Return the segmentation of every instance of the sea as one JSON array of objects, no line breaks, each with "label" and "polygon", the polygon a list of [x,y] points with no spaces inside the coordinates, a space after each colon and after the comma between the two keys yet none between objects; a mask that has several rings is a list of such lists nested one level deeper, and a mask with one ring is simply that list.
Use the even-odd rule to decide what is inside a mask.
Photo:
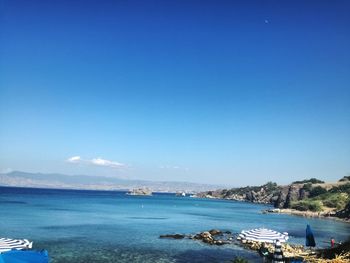
[{"label": "sea", "polygon": [[34,242],[34,250],[46,249],[49,253],[51,263],[120,262],[174,262],[178,263],[189,262],[229,262],[237,257],[242,257],[251,262],[261,262],[259,255],[255,252],[247,250],[236,244],[213,246],[189,239],[176,240],[158,238],[164,234],[192,234],[212,229],[228,230],[237,235],[243,230],[261,227],[269,228],[282,232],[288,232],[290,236],[290,243],[304,244],[306,224],[310,224],[315,236],[317,247],[329,247],[329,241],[332,236],[339,242],[348,238],[350,233],[350,224],[328,219],[309,218],[282,214],[264,214],[260,212],[270,206],[234,201],[185,197],[179,197],[172,194],[157,193],[152,196],[131,196],[122,191],[98,191],[64,190],[0,187],[0,237],[23,239],[28,239]]}]

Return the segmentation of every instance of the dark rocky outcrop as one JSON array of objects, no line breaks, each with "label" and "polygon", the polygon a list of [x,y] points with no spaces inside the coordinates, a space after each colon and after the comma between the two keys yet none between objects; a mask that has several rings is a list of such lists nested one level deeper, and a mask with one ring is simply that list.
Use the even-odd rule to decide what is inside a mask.
[{"label": "dark rocky outcrop", "polygon": [[285,187],[282,188],[279,193],[276,202],[273,203],[274,207],[279,208],[287,208],[291,207],[291,203],[294,201],[302,200],[306,195],[304,188],[303,190],[303,185],[297,184],[298,185],[293,184],[292,185]]},{"label": "dark rocky outcrop", "polygon": [[303,188],[305,187],[299,189],[299,199],[297,200],[302,200],[308,197],[309,194],[310,193]]},{"label": "dark rocky outcrop", "polygon": [[277,200],[273,203],[274,207],[279,208],[284,208],[285,203],[287,198],[288,192],[289,191],[285,188],[284,188],[280,190],[277,197]]},{"label": "dark rocky outcrop", "polygon": [[214,230],[206,231],[202,232],[197,234],[192,237],[192,239],[200,240],[205,243],[212,245],[219,245],[230,244],[232,239],[231,231],[230,233],[229,231],[223,232],[219,230],[213,229]]},{"label": "dark rocky outcrop", "polygon": [[223,234],[222,233],[220,230],[217,229],[213,229],[208,231],[212,236]]},{"label": "dark rocky outcrop", "polygon": [[337,212],[336,212],[335,216],[343,219],[350,219],[350,201],[349,201],[344,209]]},{"label": "dark rocky outcrop", "polygon": [[201,232],[194,235],[173,234],[160,235],[160,238],[167,238],[180,239],[187,238],[201,241],[210,245],[221,245],[228,244],[232,243],[233,237],[231,232],[229,231],[223,231],[216,229],[212,229],[212,230]]}]

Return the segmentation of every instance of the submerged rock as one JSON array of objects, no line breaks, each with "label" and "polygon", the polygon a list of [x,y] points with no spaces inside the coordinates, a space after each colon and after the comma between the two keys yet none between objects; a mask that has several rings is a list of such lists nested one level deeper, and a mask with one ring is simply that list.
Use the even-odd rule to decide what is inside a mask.
[{"label": "submerged rock", "polygon": [[160,238],[169,238],[178,239],[182,239],[186,237],[185,235],[181,234],[167,234],[165,235],[160,235]]}]

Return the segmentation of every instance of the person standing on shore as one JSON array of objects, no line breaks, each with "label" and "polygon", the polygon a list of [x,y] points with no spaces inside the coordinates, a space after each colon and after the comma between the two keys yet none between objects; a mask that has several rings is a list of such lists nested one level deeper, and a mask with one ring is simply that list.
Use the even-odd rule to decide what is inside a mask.
[{"label": "person standing on shore", "polygon": [[334,248],[335,242],[335,240],[332,236],[331,238],[331,248]]}]

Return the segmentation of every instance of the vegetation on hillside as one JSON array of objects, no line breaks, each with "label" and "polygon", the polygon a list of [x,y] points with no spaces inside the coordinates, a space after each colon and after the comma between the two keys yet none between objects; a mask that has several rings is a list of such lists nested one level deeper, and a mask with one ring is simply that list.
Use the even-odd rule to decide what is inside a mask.
[{"label": "vegetation on hillside", "polygon": [[313,178],[301,181],[296,181],[287,186],[279,186],[272,181],[260,186],[250,186],[206,192],[199,195],[204,197],[208,196],[219,198],[252,202],[259,203],[268,203],[272,204],[277,208],[290,208],[302,211],[325,212],[331,212],[335,215],[344,218],[350,217],[350,182],[346,183],[344,177],[341,181],[341,183],[327,184],[323,183],[323,181]]},{"label": "vegetation on hillside", "polygon": [[314,197],[327,193],[327,190],[324,188],[320,186],[318,186],[311,188],[311,189],[309,193],[309,197],[311,198]]},{"label": "vegetation on hillside", "polygon": [[324,181],[316,179],[317,178],[309,178],[311,179],[307,179],[300,181],[295,181],[291,183],[294,184],[303,184],[307,183],[316,184],[320,183],[320,184],[324,183]]},{"label": "vegetation on hillside", "polygon": [[346,194],[350,195],[350,181],[349,183],[341,185],[335,186],[329,190],[329,192],[334,193],[348,193]]},{"label": "vegetation on hillside", "polygon": [[339,180],[339,182],[343,182],[350,181],[350,174],[349,176],[345,176]]},{"label": "vegetation on hillside", "polygon": [[322,204],[320,201],[308,200],[299,200],[301,201],[296,201],[291,203],[291,208],[294,209],[301,211],[308,211],[319,212],[323,210],[322,208]]},{"label": "vegetation on hillside", "polygon": [[277,190],[279,190],[277,183],[273,182],[269,182],[265,184],[260,186],[249,186],[237,188],[227,189],[222,190],[223,199],[224,198],[225,198],[232,195],[244,195],[249,192],[254,191],[254,192],[258,192],[262,189],[263,189],[268,193],[266,194],[270,194],[276,191]]},{"label": "vegetation on hillside", "polygon": [[350,201],[350,183],[338,186],[334,186],[328,191],[324,188],[320,186],[313,187],[310,189],[308,198],[301,200],[292,202],[291,208],[296,209],[302,211],[312,211],[316,212],[323,211],[325,207],[330,209],[338,211],[344,209]]}]

